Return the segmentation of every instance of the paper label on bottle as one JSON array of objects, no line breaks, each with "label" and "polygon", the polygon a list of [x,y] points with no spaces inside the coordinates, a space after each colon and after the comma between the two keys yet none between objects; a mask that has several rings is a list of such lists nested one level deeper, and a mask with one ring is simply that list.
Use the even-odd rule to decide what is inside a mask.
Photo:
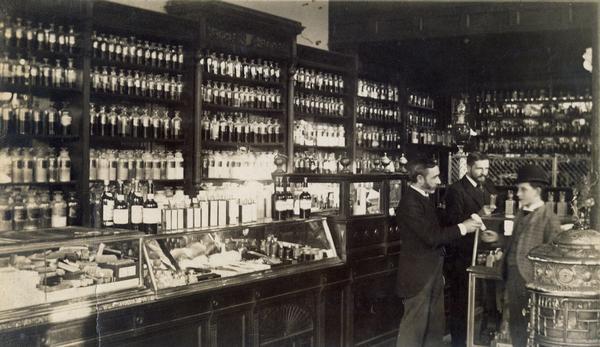
[{"label": "paper label on bottle", "polygon": [[300,199],[300,209],[303,210],[310,210],[312,206],[312,201],[308,199]]},{"label": "paper label on bottle", "polygon": [[136,270],[137,267],[134,265],[130,266],[124,267],[118,269],[117,278],[122,279],[122,278],[133,277],[135,276],[137,271]]},{"label": "paper label on bottle", "polygon": [[109,203],[107,204],[103,204],[102,216],[102,220],[105,221],[112,221],[114,213],[113,212],[114,207],[114,203],[112,200],[107,202]]},{"label": "paper label on bottle", "polygon": [[276,200],[275,205],[275,209],[276,211],[281,212],[286,211],[287,207],[287,201],[285,200]]},{"label": "paper label on bottle", "polygon": [[129,213],[128,209],[114,209],[113,212],[113,220],[114,224],[123,225],[127,225],[129,221]]},{"label": "paper label on bottle", "polygon": [[207,202],[202,202],[200,203],[201,217],[201,227],[208,227],[209,225],[209,206]]},{"label": "paper label on bottle", "polygon": [[194,207],[193,210],[193,227],[196,228],[200,228],[201,226],[201,222],[202,218],[201,209],[198,207]]},{"label": "paper label on bottle", "polygon": [[132,206],[131,207],[131,223],[134,224],[138,224],[142,223],[143,217],[143,206],[139,205],[134,205]]},{"label": "paper label on bottle", "polygon": [[194,226],[194,209],[190,207],[185,209],[185,228],[193,228]]}]

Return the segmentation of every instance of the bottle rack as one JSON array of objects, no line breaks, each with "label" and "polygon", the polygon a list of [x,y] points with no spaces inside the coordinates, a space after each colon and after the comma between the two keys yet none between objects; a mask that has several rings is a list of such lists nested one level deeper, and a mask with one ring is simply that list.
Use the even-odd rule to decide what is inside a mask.
[{"label": "bottle rack", "polygon": [[572,88],[553,90],[549,88],[542,89],[518,90],[519,89],[484,91],[475,94],[471,112],[475,115],[474,127],[480,135],[476,145],[478,149],[490,153],[506,154],[511,156],[532,155],[545,155],[560,154],[572,156],[588,156],[591,152],[591,133],[590,129],[592,101],[590,89],[576,90]]}]

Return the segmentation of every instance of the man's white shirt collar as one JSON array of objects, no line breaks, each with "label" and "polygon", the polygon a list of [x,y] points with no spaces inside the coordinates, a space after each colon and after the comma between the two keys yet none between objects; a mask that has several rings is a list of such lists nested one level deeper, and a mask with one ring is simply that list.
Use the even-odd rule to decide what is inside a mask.
[{"label": "man's white shirt collar", "polygon": [[422,195],[427,198],[429,198],[429,193],[428,193],[425,191],[419,188],[414,186],[415,185],[410,185],[410,187]]},{"label": "man's white shirt collar", "polygon": [[465,175],[469,181],[473,186],[473,187],[477,187],[478,185],[478,183],[474,180],[467,174],[465,174]]},{"label": "man's white shirt collar", "polygon": [[524,206],[523,209],[525,211],[532,212],[541,207],[545,204],[543,200],[538,200],[540,201],[535,202],[528,206]]}]

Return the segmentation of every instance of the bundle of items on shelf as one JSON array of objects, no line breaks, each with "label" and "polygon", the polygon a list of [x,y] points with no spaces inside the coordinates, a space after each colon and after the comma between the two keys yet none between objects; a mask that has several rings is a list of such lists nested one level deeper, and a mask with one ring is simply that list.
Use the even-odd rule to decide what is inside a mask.
[{"label": "bundle of items on shelf", "polygon": [[344,81],[341,75],[300,67],[293,76],[293,82],[295,87],[316,91],[340,94],[344,94]]},{"label": "bundle of items on shelf", "polygon": [[392,105],[388,105],[368,100],[364,100],[360,99],[362,100],[358,100],[357,111],[357,116],[363,119],[383,121],[395,123],[401,123],[401,113],[398,106]]},{"label": "bundle of items on shelf", "polygon": [[154,67],[176,70],[182,69],[184,61],[183,45],[171,44],[166,44],[139,40],[134,35],[127,38],[109,34],[99,34],[94,30],[91,37],[93,58],[139,65],[141,66]]},{"label": "bundle of items on shelf", "polygon": [[0,149],[0,183],[35,183],[58,182],[71,182],[71,160],[69,152],[66,148],[61,148],[58,156],[53,148],[40,146],[33,148],[4,148]]},{"label": "bundle of items on shelf", "polygon": [[399,90],[397,86],[391,84],[371,81],[363,79],[358,79],[358,90],[357,92],[359,97],[369,98],[379,100],[384,100],[394,102],[399,102],[400,95]]},{"label": "bundle of items on shelf", "polygon": [[92,91],[97,92],[133,96],[145,97],[157,99],[171,100],[180,101],[183,93],[183,83],[181,73],[176,76],[165,73],[161,74],[157,73],[156,74],[135,70],[129,70],[119,69],[118,74],[116,66],[110,67],[110,72],[108,71],[109,67],[102,65],[101,71],[97,66],[90,72]]},{"label": "bundle of items on shelf", "polygon": [[117,137],[115,136],[157,140],[160,139],[183,139],[183,120],[180,115],[180,111],[169,112],[167,108],[149,106],[143,107],[134,106],[132,107],[127,107],[123,105],[112,105],[108,106],[104,105],[97,107],[92,103],[90,103],[90,134],[100,136]]},{"label": "bundle of items on shelf", "polygon": [[273,161],[279,152],[256,152],[243,149],[239,149],[236,151],[218,151],[206,150],[202,152],[202,176],[206,178],[220,178],[250,180],[267,180],[271,179],[271,173],[277,169]]},{"label": "bundle of items on shelf", "polygon": [[380,148],[399,149],[401,144],[399,131],[391,129],[387,129],[375,126],[365,126],[361,123],[356,123],[356,132],[357,146],[367,148]]},{"label": "bundle of items on shelf", "polygon": [[80,207],[74,192],[69,192],[67,197],[67,192],[53,191],[53,199],[50,200],[51,191],[43,189],[10,189],[10,188],[0,193],[0,231],[10,231],[33,230],[53,227],[54,228],[64,227],[68,225],[77,225]]},{"label": "bundle of items on shelf", "polygon": [[135,179],[142,180],[184,180],[184,161],[182,152],[178,150],[174,152],[156,151],[148,151],[138,150],[134,151],[112,150],[100,150],[90,150],[90,162],[89,179],[92,180],[110,181]]},{"label": "bundle of items on shelf", "polygon": [[344,100],[341,98],[299,93],[294,96],[294,108],[297,112],[313,114],[325,116],[335,116],[344,117]]},{"label": "bundle of items on shelf", "polygon": [[326,174],[338,173],[341,169],[339,162],[343,155],[334,153],[317,150],[308,151],[298,152],[294,153],[294,173],[301,173]]},{"label": "bundle of items on shelf", "polygon": [[319,123],[302,120],[294,121],[294,131],[293,138],[295,144],[305,146],[328,147],[345,147],[345,130],[343,125],[338,125],[326,123]]},{"label": "bundle of items on shelf", "polygon": [[205,141],[212,141],[255,144],[261,143],[265,144],[269,143],[274,144],[279,144],[283,142],[283,134],[279,120],[247,113],[235,112],[227,113],[221,112],[216,114],[212,114],[208,111],[204,111],[201,120],[201,138]]},{"label": "bundle of items on shelf", "polygon": [[282,105],[282,97],[281,92],[277,89],[273,88],[257,87],[241,85],[223,82],[209,81],[202,86],[202,99],[204,103],[215,105],[262,109],[280,109]]},{"label": "bundle of items on shelf", "polygon": [[0,105],[0,136],[11,135],[55,136],[68,136],[72,134],[72,128],[73,118],[69,109],[64,103],[53,103],[49,100],[44,98],[30,97],[29,95],[13,94],[11,100]]},{"label": "bundle of items on shelf", "polygon": [[207,51],[200,57],[200,63],[204,72],[216,75],[266,82],[276,83],[280,81],[281,70],[278,63],[273,61],[259,58],[255,59],[249,59],[245,57],[233,56],[228,53],[226,58],[224,53],[219,53]]},{"label": "bundle of items on shelf", "polygon": [[20,49],[55,52],[74,53],[78,39],[78,33],[75,32],[74,26],[70,25],[66,28],[62,25],[57,25],[54,23],[47,24],[39,22],[35,28],[31,20],[26,20],[24,24],[22,18],[17,18],[13,21],[10,16],[4,16],[0,21],[0,47],[7,49],[15,48]]},{"label": "bundle of items on shelf", "polygon": [[29,56],[24,59],[20,53],[12,60],[6,52],[1,60],[0,58],[0,82],[6,86],[10,85],[25,86],[35,86],[61,88],[76,88],[78,84],[78,72],[74,65],[74,61],[71,57],[67,59],[66,64],[60,59],[56,59],[53,66],[50,62],[48,58],[38,59],[34,56]]}]

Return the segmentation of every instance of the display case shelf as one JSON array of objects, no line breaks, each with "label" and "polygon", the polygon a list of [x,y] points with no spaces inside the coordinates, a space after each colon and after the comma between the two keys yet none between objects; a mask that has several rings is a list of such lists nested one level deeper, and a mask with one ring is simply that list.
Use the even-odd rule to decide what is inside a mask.
[{"label": "display case shelf", "polygon": [[105,66],[110,67],[114,67],[118,69],[129,70],[142,71],[148,73],[158,73],[162,74],[166,73],[171,76],[184,73],[184,69],[174,69],[170,68],[153,66],[143,65],[127,62],[112,60],[97,58],[92,58],[92,66],[100,67]]},{"label": "display case shelf", "polygon": [[402,123],[399,121],[392,121],[375,119],[361,118],[357,118],[356,122],[368,125],[375,125],[386,126],[401,127]]},{"label": "display case shelf", "polygon": [[283,88],[283,84],[281,82],[273,81],[266,81],[260,80],[235,77],[221,75],[205,72],[203,72],[203,81],[213,81],[222,82],[240,85],[251,86],[258,86],[270,88]]},{"label": "display case shelf", "polygon": [[302,119],[309,119],[317,121],[330,122],[340,123],[345,121],[348,119],[347,118],[343,116],[321,115],[323,114],[308,113],[296,111],[294,112],[295,118]]},{"label": "display case shelf", "polygon": [[95,92],[91,92],[91,99],[94,101],[98,101],[106,103],[120,103],[137,104],[135,105],[144,104],[155,104],[164,105],[170,107],[181,107],[186,105],[186,102],[183,100],[174,100],[143,96],[131,95],[113,93]]},{"label": "display case shelf", "polygon": [[74,142],[79,140],[79,136],[73,135],[30,135],[12,134],[8,135],[0,136],[0,143],[10,144],[14,143],[18,143],[29,142],[33,140],[51,143],[53,144],[58,143],[65,143]]},{"label": "display case shelf", "polygon": [[230,142],[210,141],[202,140],[202,148],[211,149],[234,149],[242,147],[253,148],[267,149],[271,148],[275,149],[284,147],[284,143],[257,143],[235,142]]},{"label": "display case shelf", "polygon": [[410,108],[415,109],[427,111],[434,112],[439,112],[436,109],[422,106],[411,104],[407,103],[406,106]]},{"label": "display case shelf", "polygon": [[201,108],[208,110],[218,112],[242,112],[249,113],[260,114],[279,117],[284,115],[284,109],[265,109],[261,108],[241,107],[222,105],[203,103]]},{"label": "display case shelf", "polygon": [[147,144],[152,144],[168,146],[180,146],[184,144],[184,139],[150,139],[138,138],[129,136],[125,137],[119,137],[101,136],[91,135],[90,140],[92,146],[116,146],[116,147],[128,144],[142,145]]},{"label": "display case shelf", "polygon": [[2,83],[0,86],[0,92],[6,92],[32,95],[37,97],[54,98],[66,98],[81,97],[82,90],[79,88],[55,87],[32,86],[20,84]]},{"label": "display case shelf", "polygon": [[348,95],[344,92],[337,92],[323,91],[316,89],[310,89],[299,87],[295,87],[295,93],[307,94],[312,95],[317,95],[326,97],[330,97],[343,98]]},{"label": "display case shelf", "polygon": [[334,146],[320,146],[312,145],[314,146],[304,145],[294,144],[294,149],[299,151],[314,150],[336,151],[348,151],[348,147]]},{"label": "display case shelf", "polygon": [[76,185],[78,181],[71,180],[73,181],[59,182],[34,182],[26,183],[22,182],[18,183],[0,183],[0,187],[4,187],[17,186],[22,187],[26,186],[37,187],[48,187],[56,189],[63,187],[72,187]]}]

